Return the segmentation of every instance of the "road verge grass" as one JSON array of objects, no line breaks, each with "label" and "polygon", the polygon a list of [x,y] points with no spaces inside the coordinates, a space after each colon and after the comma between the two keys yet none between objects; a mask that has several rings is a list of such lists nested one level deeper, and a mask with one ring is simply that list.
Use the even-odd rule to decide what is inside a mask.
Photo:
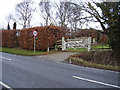
[{"label": "road verge grass", "polygon": [[[110,48],[109,45],[105,44],[104,45],[100,44],[95,44],[97,45],[92,45],[91,49],[97,51],[95,50],[100,51],[104,51],[111,50],[113,49],[107,49]],[[69,48],[65,51],[70,52],[88,52],[88,49],[86,48],[75,48],[77,49],[71,48]],[[102,50],[102,48],[103,48],[103,49]],[[106,48],[106,49],[105,50],[105,48]]]},{"label": "road verge grass", "polygon": [[104,65],[98,64],[89,62],[84,60],[80,58],[74,57],[68,57],[70,58],[66,59],[66,61],[72,64],[83,66],[88,67],[96,68],[109,70],[116,71],[120,72],[120,66]]},{"label": "road verge grass", "polygon": [[14,54],[28,56],[32,56],[41,55],[45,55],[50,54],[46,51],[36,51],[35,54],[33,50],[28,50],[17,48],[9,48],[3,47],[1,48],[0,46],[0,52],[2,52]]},{"label": "road verge grass", "polygon": [[95,44],[97,45],[92,45],[92,48],[110,48],[108,44]]},{"label": "road verge grass", "polygon": [[87,52],[88,51],[87,48],[75,48],[77,49],[72,48],[68,48],[67,51],[68,52]]}]

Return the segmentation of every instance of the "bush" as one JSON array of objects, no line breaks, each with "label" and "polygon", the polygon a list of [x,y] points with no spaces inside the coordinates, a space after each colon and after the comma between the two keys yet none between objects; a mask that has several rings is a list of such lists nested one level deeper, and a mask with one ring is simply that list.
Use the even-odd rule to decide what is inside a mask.
[{"label": "bush", "polygon": [[18,40],[19,44],[20,47],[26,49],[34,49],[34,39],[33,32],[35,29],[38,33],[37,37],[35,38],[37,38],[36,41],[36,49],[39,50],[46,50],[48,46],[49,47],[53,46],[54,42],[55,42],[53,33],[49,33],[51,32],[49,30],[42,27],[35,27],[37,28],[33,28],[25,29],[20,31],[20,35]]},{"label": "bush", "polygon": [[107,65],[118,66],[119,65],[117,59],[116,61],[115,56],[112,51],[90,51],[92,52],[83,53],[79,54],[71,55],[71,57],[75,57],[80,58],[86,61],[90,61],[89,62],[98,64]]},{"label": "bush", "polygon": [[[48,47],[52,47],[54,46],[56,41],[66,35],[66,31],[65,28],[56,26],[46,26],[42,27],[38,27],[30,28],[19,30],[7,30],[3,31],[3,41],[2,39],[3,43],[2,46],[5,47],[18,47],[18,46],[24,49],[26,49],[33,50],[34,48],[34,40],[33,31],[37,31],[38,33],[36,41],[36,50],[47,50]],[[19,36],[17,37],[16,33],[19,33]],[[7,41],[9,42],[6,42]]]},{"label": "bush", "polygon": [[17,43],[17,37],[16,32],[18,31],[14,30],[6,30],[2,31],[2,46],[5,47],[9,47],[10,48],[18,46]]},{"label": "bush", "polygon": [[2,30],[0,30],[0,48],[2,45]]},{"label": "bush", "polygon": [[109,38],[106,36],[108,35],[102,34],[100,40],[100,42],[104,43],[108,43]]}]

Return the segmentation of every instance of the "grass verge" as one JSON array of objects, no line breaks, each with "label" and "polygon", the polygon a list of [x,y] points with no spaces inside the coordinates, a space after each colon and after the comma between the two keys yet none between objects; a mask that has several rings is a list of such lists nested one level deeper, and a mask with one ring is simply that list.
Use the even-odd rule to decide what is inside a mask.
[{"label": "grass verge", "polygon": [[96,68],[103,69],[116,71],[120,72],[120,66],[116,66],[108,65],[104,65],[92,63],[81,59],[82,58],[70,57],[65,61],[70,62],[73,64],[82,66]]},{"label": "grass verge", "polygon": [[77,48],[76,50],[73,48],[68,48],[67,51],[70,52],[87,52],[88,51],[87,48]]},{"label": "grass verge", "polygon": [[1,48],[0,46],[0,52],[2,52],[14,54],[21,55],[30,56],[41,55],[45,55],[49,53],[46,51],[36,51],[35,54],[33,50],[26,50],[18,48],[7,48],[3,47]]},{"label": "grass verge", "polygon": [[108,44],[95,44],[97,45],[92,45],[92,48],[110,48]]},{"label": "grass verge", "polygon": [[109,48],[111,47],[107,44],[95,44],[97,45],[92,45],[91,49],[97,51],[102,51],[113,50]]},{"label": "grass verge", "polygon": [[[91,47],[93,50],[97,50],[97,51],[106,51],[106,50],[112,50],[112,49],[107,49],[107,48],[110,48],[109,45],[105,44],[103,45],[101,44],[92,45],[92,47]],[[69,48],[67,49],[68,52],[88,52],[87,48],[76,48],[75,50],[74,48]],[[104,48],[103,50],[102,48]],[[101,48],[101,49],[100,49]],[[105,49],[106,48],[106,49]]]}]

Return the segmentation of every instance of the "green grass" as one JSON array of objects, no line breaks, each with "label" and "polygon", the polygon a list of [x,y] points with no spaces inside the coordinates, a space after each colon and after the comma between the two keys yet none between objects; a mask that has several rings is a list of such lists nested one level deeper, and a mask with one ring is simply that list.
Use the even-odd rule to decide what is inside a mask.
[{"label": "green grass", "polygon": [[98,45],[93,45],[92,48],[110,48],[109,45],[108,45],[96,44]]},{"label": "green grass", "polygon": [[0,48],[0,52],[4,52],[13,54],[22,55],[29,55],[27,56],[32,55],[30,56],[35,55],[48,54],[48,52],[46,51],[36,51],[35,54],[33,50],[28,50],[17,48],[8,48],[2,47],[4,48]]},{"label": "green grass", "polygon": [[2,48],[0,46],[0,52],[2,52]]},{"label": "green grass", "polygon": [[76,48],[76,50],[72,48],[68,48],[67,51],[70,52],[87,52],[87,48]]},{"label": "green grass", "polygon": [[[96,45],[92,45],[92,50],[93,50],[97,51],[95,50],[100,51],[113,50],[111,49],[110,49],[109,45],[105,44],[101,45],[103,44],[98,44]],[[106,49],[105,50],[105,48],[106,48]],[[108,48],[109,48],[109,49],[108,50]]]},{"label": "green grass", "polygon": [[[92,45],[92,47],[91,47],[93,50],[97,50],[98,51],[98,50],[104,50],[105,51],[105,50],[112,50],[112,49],[107,49],[107,48],[110,48],[109,45],[106,45],[104,44],[103,46],[102,44],[96,44],[96,45]],[[76,50],[72,48],[69,48],[67,49],[68,52],[87,52],[88,51],[87,48],[76,48]],[[104,49],[98,49],[98,48],[104,48]],[[106,49],[105,49],[106,48]]]},{"label": "green grass", "polygon": [[116,66],[108,65],[104,65],[93,63],[83,60],[79,58],[74,57],[70,57],[66,60],[68,61],[71,60],[71,63],[74,64],[82,66],[96,68],[109,70],[118,71],[120,72],[120,66]]}]

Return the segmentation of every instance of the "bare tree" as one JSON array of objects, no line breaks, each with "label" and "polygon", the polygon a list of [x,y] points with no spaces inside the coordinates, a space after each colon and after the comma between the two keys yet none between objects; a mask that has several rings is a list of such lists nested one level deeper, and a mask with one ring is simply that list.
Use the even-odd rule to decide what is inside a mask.
[{"label": "bare tree", "polygon": [[8,22],[7,26],[7,30],[10,30],[10,24],[12,20],[12,14],[8,14],[6,18],[7,24]]},{"label": "bare tree", "polygon": [[45,22],[46,27],[49,23],[50,20],[51,22],[51,8],[50,1],[45,2],[41,1],[39,4],[39,8],[42,13],[41,15],[45,21]]},{"label": "bare tree", "polygon": [[19,24],[23,26],[23,28],[29,27],[28,28],[30,27],[30,23],[34,12],[35,12],[35,8],[33,6],[33,2],[29,1],[24,1],[22,2],[18,4],[17,4],[16,8],[17,18],[19,19],[14,19],[15,21],[19,23]]},{"label": "bare tree", "polygon": [[12,14],[8,14],[7,18],[6,16],[6,21],[9,23],[12,19],[13,15]]},{"label": "bare tree", "polygon": [[67,20],[70,15],[70,11],[69,6],[70,6],[70,2],[58,2],[60,3],[56,4],[57,11],[56,14],[56,18],[59,19],[59,25],[62,26],[66,26],[67,24]]},{"label": "bare tree", "polygon": [[78,20],[76,20],[82,16],[82,7],[76,3],[75,2],[67,1],[65,2],[60,2],[60,4],[57,4],[56,7],[57,7],[56,18],[59,19],[59,22],[61,26],[65,26],[70,25],[71,27],[72,28],[76,30],[78,28],[76,27],[80,25],[77,25],[81,23],[79,23],[80,19]]},{"label": "bare tree", "polygon": [[[82,8],[84,14],[83,15],[85,16],[81,17],[75,19],[77,20],[81,20],[85,21],[86,26],[89,22],[99,22],[102,28],[105,29],[104,23],[105,25],[104,21],[106,20],[103,19],[101,11],[99,7],[97,7],[96,2],[95,4],[94,0],[91,0],[91,2],[88,1],[84,2],[80,2],[79,6],[80,4]],[[92,26],[87,25],[90,27]],[[101,2],[101,1],[100,0],[100,2]]]},{"label": "bare tree", "polygon": [[68,21],[70,25],[71,23],[71,26],[74,30],[76,32],[78,27],[80,27],[82,23],[80,18],[78,21],[77,19],[82,17],[83,13],[82,11],[82,7],[76,3],[72,3],[71,1],[71,4],[69,8],[70,8],[69,12],[70,11],[72,12],[70,14],[72,15],[68,17]]}]

